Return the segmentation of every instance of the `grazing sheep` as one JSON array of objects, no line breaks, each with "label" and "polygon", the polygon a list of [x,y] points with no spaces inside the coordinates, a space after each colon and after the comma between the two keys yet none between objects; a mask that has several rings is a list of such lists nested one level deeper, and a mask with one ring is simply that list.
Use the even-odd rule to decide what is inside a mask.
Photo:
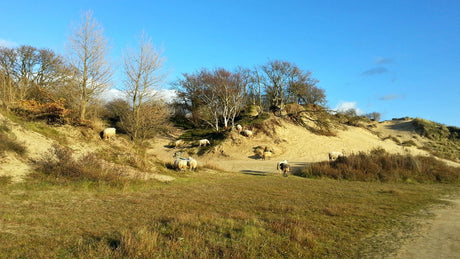
[{"label": "grazing sheep", "polygon": [[197,160],[196,160],[191,157],[190,156],[187,160],[187,164],[189,169],[193,171],[195,171],[197,168],[197,164],[198,166]]},{"label": "grazing sheep", "polygon": [[188,160],[184,158],[181,158],[181,152],[178,152],[174,153],[173,157],[176,158],[176,159],[173,164],[173,167],[177,170],[184,171],[182,170],[187,170],[188,166]]},{"label": "grazing sheep", "polygon": [[243,130],[241,133],[242,135],[248,137],[248,138],[252,137],[253,133],[251,130]]},{"label": "grazing sheep", "polygon": [[104,140],[108,140],[110,141],[116,134],[116,129],[114,128],[107,128],[102,131],[102,137]]},{"label": "grazing sheep", "polygon": [[187,170],[188,166],[188,161],[185,159],[181,158],[177,158],[174,162],[174,167],[176,170],[183,171]]},{"label": "grazing sheep", "polygon": [[202,146],[210,145],[210,141],[206,139],[203,139],[199,140],[199,144],[200,148]]},{"label": "grazing sheep", "polygon": [[269,159],[272,155],[273,153],[270,151],[264,151],[262,155],[262,159],[265,160]]},{"label": "grazing sheep", "polygon": [[175,148],[179,148],[185,145],[185,144],[184,140],[178,140],[174,142],[174,146]]},{"label": "grazing sheep", "polygon": [[289,170],[290,172],[290,166],[287,161],[288,160],[284,160],[282,161],[277,163],[277,170],[282,170],[284,178],[285,177],[289,176],[288,175]]},{"label": "grazing sheep", "polygon": [[238,125],[237,123],[236,128],[239,134],[240,133],[241,133],[243,129],[241,125],[239,123]]},{"label": "grazing sheep", "polygon": [[334,161],[338,159],[340,157],[344,157],[344,156],[343,152],[331,152],[328,154],[329,158],[330,161]]}]

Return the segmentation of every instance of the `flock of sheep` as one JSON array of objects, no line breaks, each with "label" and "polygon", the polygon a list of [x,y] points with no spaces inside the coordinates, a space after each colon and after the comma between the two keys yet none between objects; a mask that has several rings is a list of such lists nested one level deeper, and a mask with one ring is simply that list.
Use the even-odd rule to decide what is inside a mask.
[{"label": "flock of sheep", "polygon": [[[198,161],[191,157],[186,158],[181,156],[181,152],[175,152],[173,156],[175,159],[173,163],[173,167],[177,170],[183,171],[188,170],[196,171],[198,165]],[[264,160],[270,159],[273,154],[273,150],[267,147],[264,148],[256,147],[254,152],[258,155]],[[277,163],[277,170],[281,170],[284,177],[288,177],[288,172],[290,172],[291,167],[286,159]],[[101,136],[103,140],[111,141],[116,134],[116,128],[106,128],[101,132]],[[238,124],[236,127],[238,133],[249,138],[252,137],[253,133],[251,130],[243,130],[242,126]],[[330,152],[328,155],[330,161],[334,161],[341,157],[345,157],[344,152]],[[198,147],[210,145],[210,141],[207,139],[202,139],[198,141]],[[174,147],[177,148],[183,147],[186,143],[182,140],[178,140],[174,142]]]}]

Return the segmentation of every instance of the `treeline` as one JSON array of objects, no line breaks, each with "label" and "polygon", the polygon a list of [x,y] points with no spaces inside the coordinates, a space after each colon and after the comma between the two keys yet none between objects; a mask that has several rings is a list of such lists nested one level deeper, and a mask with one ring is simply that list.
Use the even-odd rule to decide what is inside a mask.
[{"label": "treeline", "polygon": [[[274,60],[250,69],[246,68],[238,68],[231,71],[223,68],[208,69],[204,68],[193,73],[186,73],[172,84],[178,94],[172,103],[165,103],[155,96],[164,84],[166,74],[163,70],[164,60],[162,52],[156,49],[148,35],[143,31],[137,39],[137,46],[133,49],[126,49],[123,53],[123,82],[117,87],[124,89],[125,98],[105,103],[101,98],[101,94],[113,84],[114,63],[107,58],[110,48],[101,24],[93,18],[92,11],[87,11],[82,17],[80,24],[74,27],[67,43],[65,56],[57,54],[49,49],[39,49],[32,46],[22,46],[14,48],[0,48],[0,104],[3,109],[12,111],[29,119],[39,119],[54,123],[70,123],[89,125],[96,120],[103,118],[135,139],[144,139],[152,137],[159,131],[164,130],[171,118],[186,120],[193,127],[211,127],[217,131],[233,127],[243,111],[272,112],[277,115],[283,115],[290,104],[324,109],[326,102],[325,91],[317,86],[318,80],[312,77],[311,72],[303,70],[293,63],[279,60]],[[350,111],[344,115],[357,114]]]},{"label": "treeline", "polygon": [[[14,112],[29,119],[38,119],[53,123],[63,124],[68,123],[83,125],[94,126],[96,121],[113,113],[118,117],[118,126],[134,139],[151,137],[168,119],[170,112],[167,106],[154,97],[155,89],[161,86],[164,75],[162,68],[164,61],[161,51],[157,50],[146,33],[142,32],[138,38],[136,48],[123,51],[123,85],[125,98],[107,106],[101,97],[105,90],[114,85],[112,76],[114,72],[114,63],[108,59],[110,47],[102,26],[93,16],[92,11],[88,11],[82,15],[81,22],[73,28],[65,47],[66,51],[65,55],[60,55],[49,49],[39,49],[32,46],[23,46],[12,48],[0,47],[0,104],[3,109]],[[150,116],[141,116],[146,113]]]},{"label": "treeline", "polygon": [[204,69],[192,74],[184,74],[182,79],[176,80],[175,85],[178,90],[178,97],[176,101],[176,116],[183,116],[190,115],[191,122],[197,125],[204,122],[217,130],[221,127],[227,128],[235,125],[235,119],[243,109],[255,109],[256,113],[262,111],[270,111],[281,116],[287,104],[294,103],[302,105],[326,105],[325,91],[317,86],[318,80],[311,77],[311,72],[301,70],[298,66],[289,62],[276,60],[252,69],[239,68],[234,71],[219,68],[212,70]]}]

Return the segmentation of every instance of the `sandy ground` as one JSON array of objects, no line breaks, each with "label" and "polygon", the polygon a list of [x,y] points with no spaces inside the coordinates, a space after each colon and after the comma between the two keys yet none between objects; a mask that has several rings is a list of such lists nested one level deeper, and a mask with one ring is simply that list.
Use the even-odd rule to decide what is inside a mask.
[{"label": "sandy ground", "polygon": [[[308,163],[328,160],[328,153],[334,151],[346,152],[345,154],[356,153],[362,151],[366,152],[376,148],[383,148],[391,153],[397,153],[429,156],[429,153],[415,147],[402,147],[390,139],[382,141],[380,137],[366,129],[354,127],[349,127],[344,131],[338,131],[337,137],[329,137],[316,135],[308,131],[301,127],[289,123],[283,122],[276,132],[276,137],[269,137],[264,134],[259,132],[255,132],[255,136],[250,139],[236,133],[232,133],[232,137],[216,148],[217,151],[198,157],[192,153],[197,153],[197,148],[191,148],[175,149],[168,146],[172,139],[167,139],[157,138],[152,144],[152,148],[149,152],[165,162],[173,161],[173,153],[180,150],[184,156],[189,156],[188,152],[202,165],[208,165],[228,171],[258,174],[277,173],[276,166],[278,161],[287,160],[295,170],[304,168]],[[269,160],[263,160],[259,157],[255,155],[253,149],[258,146],[268,146],[275,152],[273,157]],[[447,160],[446,162],[455,166],[459,166],[459,164]],[[392,129],[388,130],[390,131],[381,134],[390,134]],[[194,143],[189,143],[190,147]]]},{"label": "sandy ground", "polygon": [[421,228],[412,235],[412,238],[406,241],[396,255],[389,257],[395,259],[429,259],[433,258],[452,259],[460,258],[460,197],[448,200],[452,205],[447,207],[445,206],[433,208],[429,211],[435,216],[432,218],[427,220],[423,220]]}]

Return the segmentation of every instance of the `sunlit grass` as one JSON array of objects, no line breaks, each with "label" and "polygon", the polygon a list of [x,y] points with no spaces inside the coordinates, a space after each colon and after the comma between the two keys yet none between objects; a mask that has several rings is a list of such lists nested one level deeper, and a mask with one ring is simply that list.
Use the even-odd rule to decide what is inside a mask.
[{"label": "sunlit grass", "polygon": [[374,234],[392,229],[407,227],[407,217],[413,215],[422,207],[434,202],[439,195],[458,191],[458,187],[451,185],[391,184],[342,181],[293,177],[269,176],[265,177],[216,172],[210,173],[203,172],[190,174],[169,184],[154,182],[130,182],[128,186],[86,185],[82,182],[74,185],[60,185],[35,179],[21,184],[6,184],[0,191],[2,218],[0,232],[0,257],[30,257],[125,258],[178,257],[207,258],[211,257],[262,258],[355,257],[369,246],[368,238]]}]

